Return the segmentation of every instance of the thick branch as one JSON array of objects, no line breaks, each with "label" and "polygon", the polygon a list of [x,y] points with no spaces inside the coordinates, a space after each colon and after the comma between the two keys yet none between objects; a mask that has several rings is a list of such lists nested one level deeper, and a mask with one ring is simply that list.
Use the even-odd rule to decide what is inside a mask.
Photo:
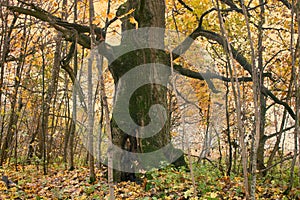
[{"label": "thick branch", "polygon": [[[68,41],[73,41],[74,33],[75,30],[78,34],[77,42],[82,46],[89,49],[91,48],[91,41],[90,37],[86,34],[84,33],[89,33],[90,29],[90,27],[74,23],[71,23],[64,21],[61,19],[42,9],[35,6],[30,9],[14,6],[8,6],[7,8],[12,11],[15,12],[22,14],[29,15],[48,23],[54,28],[62,33],[64,38]],[[99,53],[100,53],[107,58],[112,58],[113,52],[113,48],[108,45],[104,43],[106,42],[101,42],[101,48],[99,48]],[[100,35],[99,34],[102,36],[103,32],[101,28],[97,27],[94,28],[96,35]]]},{"label": "thick branch", "polygon": [[[216,41],[219,44],[225,49],[227,48],[227,43],[224,41],[220,35],[211,31],[201,29],[199,30],[196,29],[194,35],[197,35],[202,36],[208,39]],[[252,69],[251,65],[243,55],[239,52],[231,45],[230,45],[234,59],[251,75],[252,75]],[[293,119],[295,119],[295,113],[287,103],[280,100],[269,90],[265,87],[263,85],[262,90],[262,92],[265,96],[269,96],[274,102],[285,107]]]},{"label": "thick branch", "polygon": [[78,43],[81,45],[85,48],[90,48],[90,38],[86,35],[82,33],[85,32],[85,27],[80,25],[76,26],[73,25],[67,22],[63,22],[62,20],[43,10],[42,12],[39,8],[39,10],[33,10],[19,7],[15,6],[8,6],[7,8],[12,11],[15,12],[22,14],[29,15],[48,23],[57,30],[63,33],[64,38],[68,41],[72,41],[73,39],[72,35],[73,35],[74,30],[78,29],[81,33],[79,31],[78,38]]},{"label": "thick branch", "polygon": [[[196,79],[201,80],[212,79],[216,79],[221,80],[226,82],[230,82],[230,78],[225,77],[211,72],[203,72],[205,73],[196,72],[192,70],[185,68],[184,68],[180,65],[174,65],[174,69],[180,74],[187,77]],[[237,79],[239,80],[237,81],[242,82],[250,82],[252,81],[252,77],[241,77]],[[267,73],[263,75],[266,76],[270,76],[270,73]]]},{"label": "thick branch", "polygon": [[[208,39],[208,40],[212,40],[215,41],[225,49],[227,49],[228,45],[221,35],[211,31],[205,30],[201,28],[201,24],[199,24],[197,28],[177,47],[175,49],[173,52],[173,56],[174,60],[187,51],[195,39],[196,39],[200,36],[202,36]],[[251,65],[243,55],[230,44],[230,47],[234,58],[252,77],[252,67]],[[262,86],[262,92],[265,96],[269,96],[274,102],[285,107],[293,119],[295,119],[295,113],[287,103],[280,100],[269,90],[266,87]],[[201,78],[199,75],[189,72],[182,70],[187,75],[198,77],[200,80]]]},{"label": "thick branch", "polygon": [[296,116],[294,112],[291,108],[287,103],[280,100],[269,90],[265,87],[263,85],[262,89],[262,93],[266,96],[269,96],[274,102],[285,107],[285,108],[294,120],[295,120]]}]

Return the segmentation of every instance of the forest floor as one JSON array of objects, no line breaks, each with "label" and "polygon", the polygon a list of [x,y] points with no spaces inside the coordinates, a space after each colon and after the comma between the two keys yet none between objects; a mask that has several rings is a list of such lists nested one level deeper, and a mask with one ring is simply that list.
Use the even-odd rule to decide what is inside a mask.
[{"label": "forest floor", "polygon": [[[141,176],[141,183],[139,184],[132,182],[122,182],[115,185],[115,199],[140,199],[144,200],[157,199],[228,199],[244,199],[243,183],[243,179],[237,175],[225,176],[217,169],[208,165],[195,165],[193,169],[194,175],[194,185],[192,181],[191,173],[183,169],[178,170],[171,167],[161,170],[155,170]],[[96,171],[97,181],[91,185],[89,182],[89,170],[85,167],[79,167],[72,171],[64,170],[63,166],[49,166],[48,175],[43,175],[43,170],[34,165],[22,167],[18,167],[18,171],[14,168],[10,167],[0,169],[1,174],[7,176],[13,183],[8,189],[4,181],[0,181],[0,199],[71,199],[109,199],[107,179],[105,177],[105,169]],[[256,190],[257,192],[257,199],[300,199],[300,192],[299,177],[296,176],[295,185],[287,197],[281,193],[287,188],[288,170],[282,170],[282,173],[279,168],[277,172],[270,174],[263,178],[259,178]]]}]

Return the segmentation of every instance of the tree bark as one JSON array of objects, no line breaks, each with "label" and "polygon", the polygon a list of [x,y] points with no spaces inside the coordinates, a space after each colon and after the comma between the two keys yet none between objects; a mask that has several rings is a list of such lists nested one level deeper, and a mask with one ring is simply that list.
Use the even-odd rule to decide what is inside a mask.
[{"label": "tree bark", "polygon": [[[140,49],[126,53],[115,60],[109,67],[116,84],[115,105],[111,124],[112,128],[112,136],[113,144],[126,151],[124,152],[114,151],[114,168],[121,169],[125,162],[127,152],[140,153],[146,153],[155,151],[161,149],[170,142],[170,120],[167,119],[162,129],[156,134],[148,138],[139,138],[144,134],[143,126],[147,125],[152,122],[148,113],[152,105],[158,104],[167,109],[167,89],[161,85],[157,84],[151,84],[145,85],[137,89],[130,98],[129,109],[132,119],[139,127],[131,133],[126,132],[119,127],[119,121],[115,119],[120,115],[118,105],[123,105],[123,97],[130,89],[134,83],[138,81],[139,77],[134,77],[130,80],[125,80],[119,81],[121,77],[135,67],[147,64],[152,73],[148,75],[150,82],[159,80],[168,81],[170,71],[165,74],[158,74],[156,68],[156,63],[158,63],[169,66],[169,57],[159,49],[150,48],[148,49]],[[165,1],[161,0],[145,1],[129,0],[119,8],[117,15],[126,13],[133,8],[135,10],[132,16],[138,23],[139,28],[148,27],[154,27],[165,28]],[[139,160],[139,158],[134,158],[129,161],[128,167],[145,168],[149,165],[155,165],[159,166],[160,161],[166,160],[166,155],[158,155],[162,159],[152,158],[146,158],[149,160]],[[147,41],[149,46],[159,43],[160,49],[164,48],[164,29],[160,32],[151,32],[151,29],[145,36],[145,41]],[[135,174],[131,172],[123,172],[115,170],[114,177],[114,181],[129,180],[135,180]],[[133,35],[127,34],[122,37],[121,47],[129,44],[139,46],[134,39]],[[135,28],[135,25],[130,23],[128,19],[123,19],[122,24],[122,31],[128,31]],[[133,161],[137,161],[144,166],[136,166]],[[126,123],[126,117],[123,122]]]},{"label": "tree bark", "polygon": [[[90,183],[92,183],[96,181],[95,167],[94,164],[94,138],[93,134],[94,128],[94,114],[93,93],[93,85],[92,81],[93,77],[93,73],[92,71],[94,58],[95,58],[94,52],[93,50],[90,52],[90,56],[88,60],[88,66],[87,83],[88,87],[87,102],[88,125],[87,129],[88,135],[88,148],[89,168],[89,179]],[[95,31],[93,27],[94,9],[94,7],[93,0],[89,0],[89,17],[90,31],[91,45],[91,49],[93,49],[95,43]]]}]

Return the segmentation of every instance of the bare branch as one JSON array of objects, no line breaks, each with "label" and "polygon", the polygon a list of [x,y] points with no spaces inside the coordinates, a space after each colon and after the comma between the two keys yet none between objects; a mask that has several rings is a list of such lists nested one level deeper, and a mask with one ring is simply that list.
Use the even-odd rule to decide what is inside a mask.
[{"label": "bare branch", "polygon": [[183,7],[192,12],[193,12],[193,9],[187,5],[184,1],[180,0],[177,1],[183,6]]},{"label": "bare branch", "polygon": [[295,114],[293,110],[291,108],[287,103],[280,100],[269,90],[266,87],[262,86],[262,92],[265,96],[269,96],[274,102],[285,107],[285,108],[294,120],[296,118]]},{"label": "bare branch", "polygon": [[284,5],[289,9],[293,8],[292,7],[292,5],[286,0],[278,0],[284,4],[282,5]]},{"label": "bare branch", "polygon": [[291,159],[295,156],[293,155],[288,156],[290,155],[287,156],[283,158],[279,161],[270,166],[269,166],[264,169],[258,171],[258,173],[261,173],[267,171],[272,168],[278,165],[279,164],[280,164],[286,161],[287,160]]},{"label": "bare branch", "polygon": [[[16,6],[7,6],[8,9],[14,12],[16,12],[22,14],[29,15],[48,23],[54,28],[62,33],[64,38],[68,41],[73,41],[74,33],[74,31],[78,33],[78,44],[79,44],[85,48],[90,49],[91,47],[91,41],[90,37],[86,34],[84,33],[89,33],[90,31],[90,27],[74,23],[70,23],[65,21],[38,7],[30,4],[26,4],[26,5],[30,5],[32,9],[29,9]],[[101,54],[107,58],[112,58],[113,52],[113,48],[101,40],[101,48],[99,48]],[[96,35],[100,35],[104,36],[103,30],[99,27],[95,27],[95,31]]]},{"label": "bare branch", "polygon": [[296,127],[294,126],[295,125],[291,126],[279,131],[266,136],[266,140],[267,140],[271,138],[277,136],[277,135],[290,130]]},{"label": "bare branch", "polygon": [[[175,59],[187,51],[190,46],[197,37],[202,36],[210,40],[211,40],[215,41],[225,49],[227,49],[228,44],[227,44],[225,40],[223,40],[222,36],[216,33],[211,31],[205,30],[198,26],[190,35],[190,36],[183,41],[179,46],[175,48],[173,58]],[[230,46],[234,58],[252,77],[252,67],[251,65],[243,55],[231,45]],[[269,96],[274,102],[285,107],[293,119],[295,119],[295,113],[287,103],[280,100],[269,90],[266,87],[262,86],[262,92],[265,96]],[[200,78],[198,74],[197,76]]]},{"label": "bare branch", "polygon": [[238,12],[242,14],[242,12],[243,14],[242,9],[238,8],[235,3],[231,0],[221,0],[221,2],[226,4],[227,5],[232,9],[237,11]]},{"label": "bare branch", "polygon": [[[197,79],[199,80],[216,79],[221,80],[226,82],[230,82],[230,78],[225,77],[211,72],[203,72],[205,73],[196,72],[192,70],[185,68],[184,68],[180,65],[174,65],[174,69],[179,73],[184,76],[191,78]],[[241,77],[237,79],[239,80],[237,81],[242,82],[250,82],[252,81],[252,77]],[[264,76],[266,77],[268,77],[272,74],[268,73],[265,73]]]},{"label": "bare branch", "polygon": [[[6,6],[10,10],[21,14],[30,15],[36,17],[36,18],[49,23],[53,27],[57,30],[63,33],[63,37],[68,41],[73,41],[74,30],[78,32],[78,43],[85,48],[90,48],[91,41],[89,36],[85,33],[90,31],[90,27],[73,23],[66,22],[59,18],[54,16],[48,12],[38,7],[27,4],[25,5],[30,5],[33,9],[29,9],[15,6]],[[203,19],[206,15],[215,10],[216,9],[211,9],[202,14],[202,15],[199,21],[198,27],[172,52],[174,60],[187,51],[192,43],[196,39],[200,36],[202,36],[210,40],[216,41],[219,44],[226,50],[228,44],[223,39],[220,35],[214,32],[202,29],[202,23],[201,18]],[[232,46],[231,47],[232,52],[235,59],[248,73],[252,75],[251,65],[243,55]],[[283,105],[287,110],[291,116],[295,119],[295,115],[293,111],[287,103],[283,102],[276,97],[271,91],[264,87],[262,91],[265,96],[269,96],[272,100],[278,104]],[[103,42],[101,44],[99,48],[99,52],[107,58],[112,60],[114,54],[113,48]],[[184,75],[203,80],[200,75],[182,68],[182,69],[177,68]],[[250,81],[249,77],[242,77],[240,81]],[[95,28],[98,32],[102,34],[102,28]],[[219,79],[226,81],[226,78],[219,77]],[[214,78],[218,78],[218,76],[213,76]]]}]

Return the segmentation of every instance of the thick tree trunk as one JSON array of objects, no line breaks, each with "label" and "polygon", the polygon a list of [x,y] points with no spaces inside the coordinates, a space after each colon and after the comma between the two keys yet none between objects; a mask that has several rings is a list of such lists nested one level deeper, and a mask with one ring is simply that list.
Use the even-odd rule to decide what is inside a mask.
[{"label": "thick tree trunk", "polygon": [[[111,122],[112,130],[113,144],[121,149],[114,151],[114,168],[121,171],[115,170],[114,179],[116,181],[136,179],[134,172],[138,172],[138,169],[147,169],[148,166],[159,166],[161,161],[168,161],[168,152],[162,151],[154,157],[148,156],[143,158],[139,157],[129,157],[127,152],[136,153],[147,153],[156,151],[161,149],[170,143],[170,124],[169,115],[158,112],[162,115],[153,116],[149,115],[152,106],[158,104],[166,109],[168,108],[167,103],[167,88],[162,85],[167,85],[170,70],[165,73],[160,73],[159,65],[165,65],[169,66],[169,59],[166,53],[158,49],[164,49],[165,7],[165,0],[142,1],[129,0],[119,8],[118,14],[126,13],[131,9],[135,9],[133,16],[138,23],[139,28],[148,27],[160,27],[159,31],[148,31],[143,32],[144,41],[148,42],[146,46],[152,47],[154,46],[158,48],[147,48],[131,51],[117,58],[110,66],[110,70],[116,84],[116,90],[113,115],[112,124]],[[143,127],[153,122],[153,117],[167,118],[164,122],[162,119],[163,126],[156,134],[146,138],[140,138],[146,133]],[[126,106],[126,102],[129,106],[129,110],[130,116],[136,124],[136,128],[131,129],[132,131],[128,132],[120,127],[120,123],[125,125],[127,122],[126,113],[122,113],[122,106]],[[139,47],[139,41],[136,41],[136,35],[132,34],[123,34],[121,46],[125,47],[131,45],[135,47]],[[135,83],[139,82],[141,76],[145,76],[149,84],[144,85],[136,89],[131,96],[129,104],[125,101],[129,99],[124,98],[131,89]],[[120,78],[131,70],[142,65],[146,66],[148,70],[142,71],[147,75],[139,73],[129,79],[122,79],[120,82]],[[137,27],[135,24],[131,24],[128,19],[123,19],[122,24],[123,32]],[[151,84],[153,83],[163,83],[161,84]]]}]

